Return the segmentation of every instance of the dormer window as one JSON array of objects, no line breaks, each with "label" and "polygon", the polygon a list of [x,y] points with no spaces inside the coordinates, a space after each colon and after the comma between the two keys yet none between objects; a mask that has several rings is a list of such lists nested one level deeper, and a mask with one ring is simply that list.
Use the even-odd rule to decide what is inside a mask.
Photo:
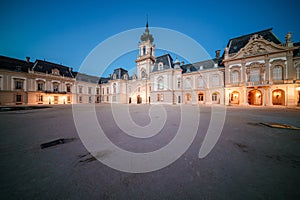
[{"label": "dormer window", "polygon": [[56,69],[52,69],[52,74],[55,75],[59,75],[59,70],[55,68]]},{"label": "dormer window", "polygon": [[117,77],[116,74],[113,74],[113,78],[114,80],[118,78]]},{"label": "dormer window", "polygon": [[124,74],[123,77],[124,80],[128,80],[128,78],[127,74]]},{"label": "dormer window", "polygon": [[159,63],[158,64],[158,70],[162,70],[163,68],[163,63],[161,62]]}]

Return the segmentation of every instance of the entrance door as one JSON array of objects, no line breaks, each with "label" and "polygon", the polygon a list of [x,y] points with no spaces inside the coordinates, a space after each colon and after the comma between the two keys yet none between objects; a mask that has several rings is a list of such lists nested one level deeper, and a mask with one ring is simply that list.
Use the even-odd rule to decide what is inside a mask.
[{"label": "entrance door", "polygon": [[273,91],[272,94],[272,101],[273,105],[284,105],[285,95],[284,91],[280,89],[277,89]]},{"label": "entrance door", "polygon": [[249,105],[262,105],[262,93],[258,90],[251,90],[248,95],[248,101]]},{"label": "entrance door", "polygon": [[139,94],[137,97],[137,104],[141,104],[142,103],[142,99]]},{"label": "entrance door", "polygon": [[234,92],[231,93],[231,97],[230,102],[232,104],[239,104],[239,95],[240,97],[239,92],[234,91]]}]

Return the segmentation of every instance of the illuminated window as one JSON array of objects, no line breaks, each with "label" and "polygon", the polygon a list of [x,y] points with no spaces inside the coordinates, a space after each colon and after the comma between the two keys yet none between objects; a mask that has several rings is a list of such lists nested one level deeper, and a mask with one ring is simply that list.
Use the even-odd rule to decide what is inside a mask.
[{"label": "illuminated window", "polygon": [[16,95],[16,100],[17,104],[18,102],[22,102],[22,95]]},{"label": "illuminated window", "polygon": [[53,90],[54,92],[58,92],[59,90],[59,84],[57,83],[53,83]]}]

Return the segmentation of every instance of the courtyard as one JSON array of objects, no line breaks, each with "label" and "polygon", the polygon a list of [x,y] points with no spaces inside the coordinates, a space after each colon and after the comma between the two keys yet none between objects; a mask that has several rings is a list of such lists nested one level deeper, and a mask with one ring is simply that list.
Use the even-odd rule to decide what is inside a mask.
[{"label": "courtyard", "polygon": [[[74,123],[71,105],[65,105],[51,106],[40,109],[13,110],[0,112],[1,133],[0,148],[1,159],[0,164],[1,168],[0,199],[300,199],[299,187],[300,183],[300,131],[292,129],[273,128],[265,125],[271,123],[288,125],[288,127],[300,127],[300,109],[280,107],[246,107],[230,106],[226,107],[226,116],[222,132],[216,144],[210,153],[204,158],[198,157],[200,147],[204,139],[211,120],[213,107],[203,105],[199,106],[191,105],[178,106],[168,105],[160,106],[164,111],[167,117],[163,127],[158,134],[146,139],[132,137],[124,133],[115,122],[110,104],[95,105],[96,115],[100,125],[108,138],[119,147],[128,151],[137,152],[150,152],[161,148],[168,144],[176,134],[181,120],[181,109],[189,109],[199,114],[199,123],[196,135],[191,145],[181,157],[171,164],[159,170],[147,173],[126,173],[111,168],[103,164],[91,155],[87,150],[80,139]],[[129,105],[128,109],[132,120],[140,126],[145,126],[150,123],[149,110],[156,106],[148,105]],[[63,138],[60,143],[46,148],[41,148],[41,144]],[[128,105],[117,105],[123,107]]]}]

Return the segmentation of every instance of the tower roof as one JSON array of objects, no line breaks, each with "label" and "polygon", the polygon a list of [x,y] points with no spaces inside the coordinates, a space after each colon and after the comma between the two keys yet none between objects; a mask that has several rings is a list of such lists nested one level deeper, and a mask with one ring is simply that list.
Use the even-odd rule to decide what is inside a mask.
[{"label": "tower roof", "polygon": [[144,32],[141,36],[141,38],[140,38],[142,42],[149,41],[152,43],[154,40],[153,36],[151,35],[148,27],[148,20],[147,18],[146,27],[146,28]]}]

